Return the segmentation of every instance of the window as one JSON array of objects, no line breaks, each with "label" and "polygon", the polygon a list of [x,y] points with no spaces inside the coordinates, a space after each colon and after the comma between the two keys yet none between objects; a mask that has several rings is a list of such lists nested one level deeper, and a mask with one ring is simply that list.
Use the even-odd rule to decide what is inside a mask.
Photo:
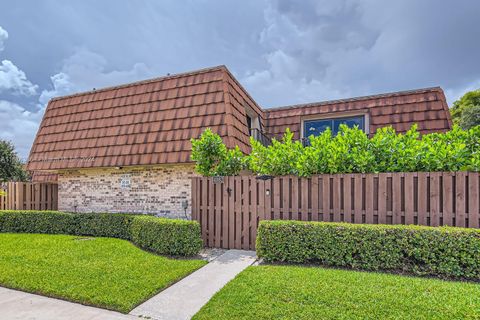
[{"label": "window", "polygon": [[246,116],[247,124],[247,125],[249,132],[251,132],[252,126],[252,118],[248,115]]},{"label": "window", "polygon": [[332,129],[332,134],[335,135],[339,132],[341,124],[345,124],[349,127],[359,126],[357,127],[365,132],[365,118],[362,114],[361,116],[355,116],[340,118],[309,120],[304,122],[304,138],[307,138],[312,135],[319,135],[328,128]]}]

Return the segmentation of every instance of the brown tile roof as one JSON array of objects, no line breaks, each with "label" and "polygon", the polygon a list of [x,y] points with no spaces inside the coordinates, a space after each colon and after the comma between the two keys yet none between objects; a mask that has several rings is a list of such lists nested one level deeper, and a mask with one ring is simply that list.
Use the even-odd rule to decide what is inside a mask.
[{"label": "brown tile roof", "polygon": [[244,106],[249,105],[260,112],[259,108],[224,65],[192,72],[179,74],[52,99],[48,105],[30,153],[28,164],[28,170],[53,170],[75,168],[124,166],[190,162],[191,138],[198,137],[205,128],[209,127],[223,137],[229,147],[239,145],[244,152],[248,151],[248,135]]},{"label": "brown tile roof", "polygon": [[317,115],[324,115],[355,112],[364,112],[369,115],[370,133],[374,133],[378,128],[390,125],[398,132],[406,132],[415,122],[418,126],[418,130],[422,133],[445,131],[451,128],[452,123],[443,91],[440,87],[427,88],[351,98],[273,108],[265,110],[265,114],[268,131],[271,136],[281,136],[288,126],[298,139],[300,135],[302,118]]},{"label": "brown tile roof", "polygon": [[56,173],[39,171],[36,171],[31,173],[31,181],[34,182],[57,182],[58,180],[58,176]]},{"label": "brown tile roof", "polygon": [[415,121],[422,132],[440,131],[448,129],[451,123],[443,92],[440,88],[432,88],[348,99],[314,103],[262,110],[224,65],[211,68],[153,79],[56,98],[49,102],[31,151],[27,167],[29,171],[101,167],[116,167],[190,162],[191,138],[198,137],[205,128],[209,127],[223,138],[229,148],[238,145],[244,153],[249,151],[249,134],[246,121],[246,107],[258,114],[261,126],[272,135],[282,134],[288,126],[299,137],[302,117],[311,115],[360,110],[367,110],[370,116],[370,133],[379,127],[391,124],[400,132],[407,130]]}]

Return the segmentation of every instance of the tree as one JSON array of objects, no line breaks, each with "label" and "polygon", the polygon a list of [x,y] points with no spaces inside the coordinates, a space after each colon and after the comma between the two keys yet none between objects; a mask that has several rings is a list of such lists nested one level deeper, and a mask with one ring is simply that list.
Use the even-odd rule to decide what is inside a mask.
[{"label": "tree", "polygon": [[471,107],[464,110],[460,119],[459,124],[463,129],[469,129],[478,125],[480,125],[480,104],[478,105],[474,105]]},{"label": "tree", "polygon": [[465,93],[459,100],[458,100],[453,103],[453,106],[450,110],[453,121],[464,129],[470,129],[470,128],[480,124],[480,89],[479,89]]},{"label": "tree", "polygon": [[15,151],[14,145],[10,142],[5,140],[0,140],[0,181],[24,181],[28,180],[28,173],[24,170],[23,165]]}]

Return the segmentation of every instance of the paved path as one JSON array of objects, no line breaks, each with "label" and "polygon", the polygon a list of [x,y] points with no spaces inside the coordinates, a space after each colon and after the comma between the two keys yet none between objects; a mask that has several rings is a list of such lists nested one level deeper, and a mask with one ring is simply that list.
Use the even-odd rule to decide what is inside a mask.
[{"label": "paved path", "polygon": [[160,293],[131,311],[131,315],[147,317],[157,320],[185,320],[189,319],[200,310],[202,306],[208,302],[212,296],[239,273],[255,262],[256,258],[254,251],[229,250],[208,264]]},{"label": "paved path", "polygon": [[97,308],[86,306],[79,304],[23,292],[0,287],[0,319],[11,320],[17,319],[26,320],[118,320],[127,320],[138,319],[137,317]]}]

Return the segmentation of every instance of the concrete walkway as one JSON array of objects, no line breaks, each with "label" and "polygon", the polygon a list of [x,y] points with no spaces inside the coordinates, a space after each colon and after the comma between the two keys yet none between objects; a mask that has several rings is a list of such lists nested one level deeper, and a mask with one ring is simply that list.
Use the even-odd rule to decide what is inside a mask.
[{"label": "concrete walkway", "polygon": [[233,250],[229,250],[205,266],[173,285],[139,306],[130,312],[131,315],[139,316],[157,320],[185,320],[189,319],[196,313],[210,300],[212,296],[239,273],[255,262],[256,258],[255,252],[251,251]]},{"label": "concrete walkway", "polygon": [[12,320],[16,319],[27,320],[118,320],[127,320],[138,319],[137,317],[97,308],[86,306],[79,304],[23,292],[0,287],[0,319],[5,319]]}]

